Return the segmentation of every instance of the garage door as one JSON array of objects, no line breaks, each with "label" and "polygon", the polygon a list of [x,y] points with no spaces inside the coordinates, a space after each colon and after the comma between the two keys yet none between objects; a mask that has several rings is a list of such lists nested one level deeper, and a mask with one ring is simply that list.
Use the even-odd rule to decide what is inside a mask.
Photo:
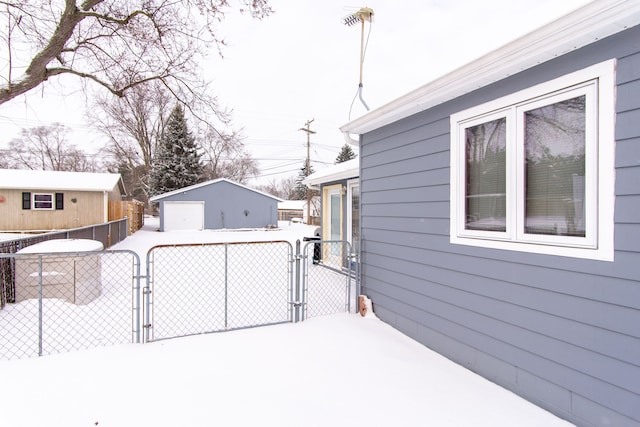
[{"label": "garage door", "polygon": [[201,230],[204,228],[204,202],[164,202],[164,231],[177,230],[194,229]]}]

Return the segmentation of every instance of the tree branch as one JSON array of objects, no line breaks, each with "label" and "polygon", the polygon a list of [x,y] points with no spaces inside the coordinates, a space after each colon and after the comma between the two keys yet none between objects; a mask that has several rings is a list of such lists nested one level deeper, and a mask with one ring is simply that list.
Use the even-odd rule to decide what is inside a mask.
[{"label": "tree branch", "polygon": [[[13,35],[8,34],[10,64],[8,81],[0,83],[0,105],[35,88],[52,76],[70,74],[94,81],[120,98],[126,90],[152,80],[160,80],[179,98],[206,98],[197,63],[199,57],[205,53],[208,43],[216,43],[219,49],[225,43],[215,35],[216,23],[224,18],[224,10],[231,7],[228,0],[146,0],[142,2],[111,0],[67,0],[42,3],[36,0],[0,0],[0,13],[8,17],[9,31],[16,30]],[[267,0],[239,0],[242,4],[241,11],[249,11],[253,17],[260,18],[268,15],[271,11]],[[21,56],[30,49],[37,53],[21,65],[22,76],[15,76],[13,70]],[[203,37],[204,28],[209,30],[210,37]],[[28,47],[18,53],[15,46]],[[225,112],[215,111],[221,120]],[[193,16],[193,12],[199,12],[199,16]],[[137,7],[131,12],[128,7]]]}]

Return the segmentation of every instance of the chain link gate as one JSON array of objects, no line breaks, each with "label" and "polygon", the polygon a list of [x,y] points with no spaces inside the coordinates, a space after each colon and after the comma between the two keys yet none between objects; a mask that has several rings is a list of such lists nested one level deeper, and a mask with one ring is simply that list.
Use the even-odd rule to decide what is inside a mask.
[{"label": "chain link gate", "polygon": [[313,317],[343,312],[350,312],[357,307],[356,302],[359,291],[358,286],[358,262],[349,242],[340,240],[330,241],[317,240],[317,241],[305,243],[302,252],[304,261],[301,273],[302,277],[302,320]]},{"label": "chain link gate", "polygon": [[7,360],[53,354],[108,345],[140,342],[140,262],[137,254],[130,251],[101,251],[97,252],[72,252],[20,254],[0,254],[0,276],[7,290],[7,304],[0,312],[0,359]]},{"label": "chain link gate", "polygon": [[145,341],[150,341],[209,332],[222,331],[294,321],[291,302],[293,298],[293,246],[287,241],[264,242],[163,245],[152,247],[147,256],[148,286],[145,290]]},{"label": "chain link gate", "polygon": [[[147,286],[144,290],[144,320],[145,342],[183,336],[299,321],[309,317],[350,311],[355,304],[357,278],[356,265],[349,243],[344,241],[320,241],[306,244],[301,252],[300,241],[296,245],[295,255],[292,244],[285,241],[195,244],[160,245],[151,248],[147,255]],[[314,248],[321,256],[313,256]]]}]

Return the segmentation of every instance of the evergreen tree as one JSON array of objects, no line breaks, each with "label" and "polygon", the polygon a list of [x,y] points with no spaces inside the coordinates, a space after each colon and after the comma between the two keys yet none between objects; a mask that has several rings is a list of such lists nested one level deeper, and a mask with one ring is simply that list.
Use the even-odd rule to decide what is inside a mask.
[{"label": "evergreen tree", "polygon": [[150,177],[150,195],[156,195],[182,188],[201,182],[203,174],[203,169],[194,136],[188,130],[184,112],[181,106],[177,105],[173,110],[166,124],[156,151],[153,157],[153,162]]},{"label": "evergreen tree", "polygon": [[296,185],[294,193],[294,197],[293,200],[305,200],[307,196],[307,186],[302,182],[305,178],[313,173],[313,167],[305,161],[303,166],[300,171],[296,180]]},{"label": "evergreen tree", "polygon": [[355,158],[357,157],[353,150],[349,144],[345,143],[342,147],[340,152],[337,157],[335,161],[335,164],[341,163]]}]

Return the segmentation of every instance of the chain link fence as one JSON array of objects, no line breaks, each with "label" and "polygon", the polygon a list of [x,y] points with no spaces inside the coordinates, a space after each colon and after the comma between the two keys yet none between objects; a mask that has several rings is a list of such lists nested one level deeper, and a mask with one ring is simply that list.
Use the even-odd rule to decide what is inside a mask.
[{"label": "chain link fence", "polygon": [[0,259],[9,269],[7,280],[13,290],[11,299],[0,313],[0,360],[38,356],[115,344],[146,342],[182,336],[298,321],[312,317],[342,312],[353,312],[358,291],[357,264],[348,241],[316,241],[294,246],[285,241],[265,242],[166,245],[151,247],[146,258],[146,275],[140,275],[141,264],[137,254],[130,251],[77,252],[47,254],[0,254]]},{"label": "chain link fence", "polygon": [[136,253],[128,251],[101,251],[97,252],[73,252],[49,254],[0,254],[0,259],[11,266],[13,295],[11,300],[0,313],[0,359],[13,359],[45,355],[122,343],[140,342],[140,285],[139,276],[140,262]]},{"label": "chain link fence", "polygon": [[[30,246],[50,240],[65,239],[88,239],[100,241],[105,249],[127,238],[128,228],[128,218],[107,222],[106,223],[62,231],[37,234],[6,241],[0,241],[0,254],[9,254],[16,253],[20,250]],[[12,262],[7,258],[0,258],[0,310],[4,308],[6,304],[14,302],[14,294],[15,292],[13,279],[14,275]]]}]

